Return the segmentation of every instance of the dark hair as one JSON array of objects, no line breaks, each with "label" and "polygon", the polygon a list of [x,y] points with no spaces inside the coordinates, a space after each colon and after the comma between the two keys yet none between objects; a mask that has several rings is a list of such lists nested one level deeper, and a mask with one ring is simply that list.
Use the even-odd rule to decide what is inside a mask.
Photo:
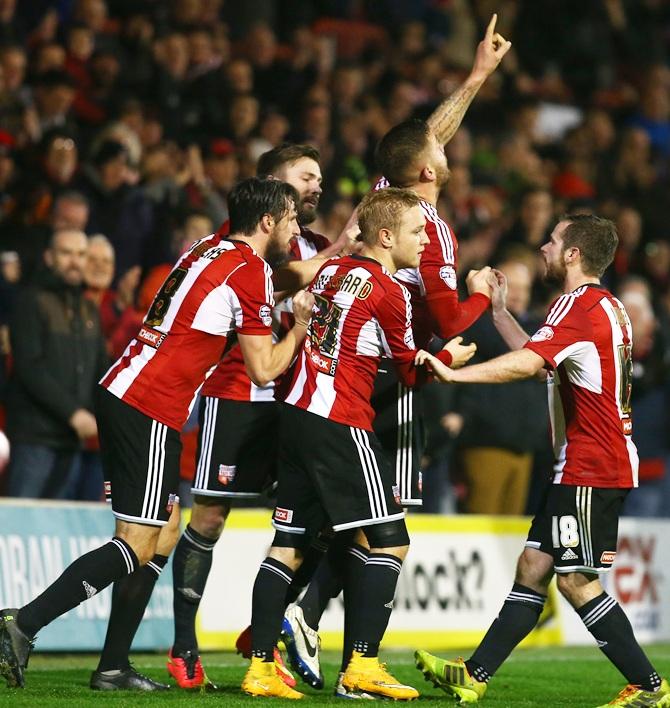
[{"label": "dark hair", "polygon": [[260,155],[257,165],[257,177],[262,178],[277,175],[277,171],[285,165],[290,165],[303,158],[310,158],[318,163],[320,159],[320,154],[318,149],[310,145],[302,144],[284,143]]},{"label": "dark hair", "polygon": [[299,199],[297,192],[292,186],[279,180],[269,179],[250,178],[240,182],[233,188],[228,197],[228,206],[231,234],[238,233],[249,235],[253,233],[264,215],[269,214],[274,218],[275,222],[280,221],[289,210],[291,201],[297,206]]},{"label": "dark hair", "polygon": [[429,127],[425,120],[411,119],[395,126],[381,139],[376,150],[376,162],[379,169],[393,187],[405,187],[413,184],[418,180],[417,163],[417,158],[426,148],[428,143]]},{"label": "dark hair", "polygon": [[389,187],[376,191],[369,192],[357,207],[358,224],[361,231],[359,239],[369,246],[375,246],[380,229],[396,230],[399,226],[404,212],[413,207],[420,205],[420,197],[411,190]]},{"label": "dark hair", "polygon": [[562,235],[563,245],[563,250],[575,247],[579,249],[581,256],[583,274],[600,277],[613,260],[618,242],[618,237],[616,227],[612,221],[590,214],[569,214],[561,217],[560,222],[569,222]]}]

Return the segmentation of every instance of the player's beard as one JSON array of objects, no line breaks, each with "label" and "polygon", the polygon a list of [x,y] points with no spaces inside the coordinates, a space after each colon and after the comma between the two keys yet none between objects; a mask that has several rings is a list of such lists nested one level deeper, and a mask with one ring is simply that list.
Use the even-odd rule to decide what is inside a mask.
[{"label": "player's beard", "polygon": [[265,254],[265,261],[274,269],[280,266],[289,259],[287,249],[279,240],[272,236],[268,243]]},{"label": "player's beard", "polygon": [[448,180],[450,175],[450,171],[447,165],[436,166],[435,171],[436,177],[435,182],[438,188],[440,189],[445,185]]},{"label": "player's beard", "polygon": [[545,272],[543,279],[545,283],[554,285],[563,286],[567,272],[565,264],[562,260],[554,262],[549,262],[545,261]]},{"label": "player's beard", "polygon": [[317,211],[319,203],[319,195],[308,195],[308,198],[313,201],[307,202],[305,198],[301,199],[298,209],[298,223],[301,225],[306,225],[314,222],[317,217]]}]

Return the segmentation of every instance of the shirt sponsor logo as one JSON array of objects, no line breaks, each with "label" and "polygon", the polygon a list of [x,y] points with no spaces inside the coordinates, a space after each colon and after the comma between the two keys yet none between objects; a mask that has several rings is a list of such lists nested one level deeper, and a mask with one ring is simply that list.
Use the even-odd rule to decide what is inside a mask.
[{"label": "shirt sponsor logo", "polygon": [[218,480],[222,485],[227,485],[233,481],[235,477],[236,471],[236,465],[226,465],[220,464],[218,470]]},{"label": "shirt sponsor logo", "polygon": [[146,326],[142,326],[137,336],[137,340],[153,348],[158,349],[166,337],[166,334],[152,328]]},{"label": "shirt sponsor logo", "polygon": [[600,561],[603,564],[607,564],[611,565],[614,561],[616,556],[616,551],[604,551],[601,556]]},{"label": "shirt sponsor logo", "polygon": [[441,267],[439,272],[439,276],[445,283],[448,287],[455,290],[457,287],[457,279],[456,272],[453,266],[449,265],[444,265],[446,266]]},{"label": "shirt sponsor logo", "polygon": [[274,519],[279,522],[291,523],[293,518],[293,510],[286,509],[284,508],[276,507],[274,514]]},{"label": "shirt sponsor logo", "polygon": [[546,341],[552,339],[554,335],[553,329],[549,326],[542,326],[529,340],[535,342]]},{"label": "shirt sponsor logo", "polygon": [[272,312],[271,308],[267,305],[262,305],[259,310],[259,316],[263,325],[267,326],[271,326],[272,322]]}]

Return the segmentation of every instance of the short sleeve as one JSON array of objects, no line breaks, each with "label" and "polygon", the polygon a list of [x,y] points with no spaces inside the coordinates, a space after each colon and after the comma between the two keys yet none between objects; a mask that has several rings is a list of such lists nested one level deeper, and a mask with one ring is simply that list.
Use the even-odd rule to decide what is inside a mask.
[{"label": "short sleeve", "polygon": [[591,323],[573,295],[562,295],[551,305],[547,318],[543,324],[530,338],[524,346],[542,357],[551,368],[555,368],[563,361],[582,347],[585,343],[593,340]]}]

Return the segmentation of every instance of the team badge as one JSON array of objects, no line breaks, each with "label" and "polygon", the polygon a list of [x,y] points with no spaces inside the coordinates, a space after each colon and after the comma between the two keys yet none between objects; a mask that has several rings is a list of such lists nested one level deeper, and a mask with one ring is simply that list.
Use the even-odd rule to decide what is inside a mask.
[{"label": "team badge", "polygon": [[554,334],[552,327],[548,326],[542,326],[529,340],[536,342],[549,340],[553,338]]},{"label": "team badge", "polygon": [[439,272],[439,276],[445,283],[448,287],[455,290],[457,287],[457,279],[456,272],[453,266],[449,265],[446,265],[441,267]]},{"label": "team badge", "polygon": [[422,479],[423,475],[421,471],[419,471],[418,474],[418,489],[419,493],[422,493]]},{"label": "team badge", "polygon": [[108,503],[112,501],[112,492],[111,481],[106,480],[104,483],[104,489],[105,499]]},{"label": "team badge", "polygon": [[166,511],[170,513],[172,512],[174,505],[179,503],[179,496],[175,493],[170,493],[168,499],[166,507]]},{"label": "team badge", "polygon": [[226,465],[220,464],[218,470],[218,480],[222,485],[227,485],[233,481],[235,477],[236,471],[236,465]]},{"label": "team badge", "polygon": [[611,565],[614,561],[616,556],[616,551],[604,551],[601,555],[600,562],[603,564]]},{"label": "team badge", "polygon": [[272,322],[272,312],[271,308],[267,305],[262,305],[259,310],[259,316],[264,326],[271,326]]},{"label": "team badge", "polygon": [[392,486],[392,491],[396,504],[399,505],[401,504],[401,498],[399,486],[395,485]]}]

